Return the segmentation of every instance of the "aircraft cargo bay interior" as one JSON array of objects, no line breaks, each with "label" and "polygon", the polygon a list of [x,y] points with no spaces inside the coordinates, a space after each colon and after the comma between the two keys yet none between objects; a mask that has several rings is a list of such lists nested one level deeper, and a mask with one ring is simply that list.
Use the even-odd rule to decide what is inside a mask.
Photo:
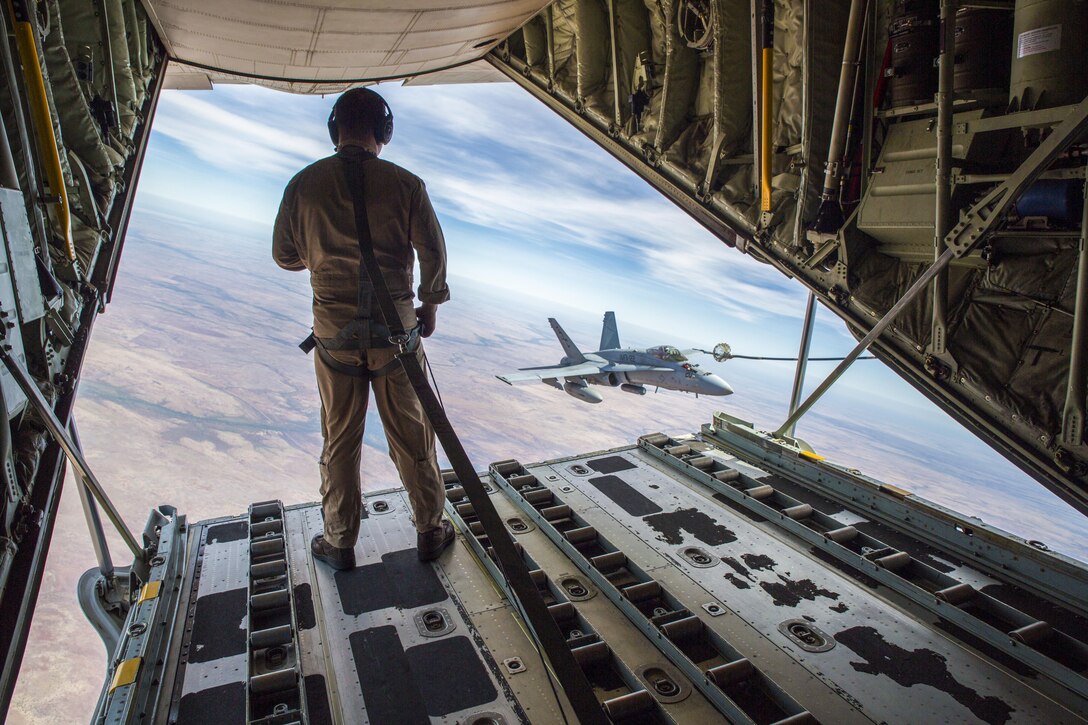
[{"label": "aircraft cargo bay interior", "polygon": [[[869,465],[912,434],[881,438],[860,422],[833,432],[818,417],[857,366],[882,366],[927,406],[922,425],[953,425],[1072,514],[1088,514],[1088,183],[1088,3],[1081,0],[558,0],[376,2],[136,0],[8,0],[0,45],[0,363],[0,718],[31,722],[36,690],[16,694],[21,672],[54,656],[32,646],[31,627],[49,606],[81,611],[104,647],[107,675],[95,702],[83,703],[92,723],[608,723],[1083,722],[1088,719],[1088,564],[1047,545],[1042,529],[1083,544],[1083,524],[1006,506],[1013,532],[945,504],[998,496],[1001,481],[962,481],[954,438],[896,456],[912,465],[889,482]],[[140,530],[76,426],[77,399],[99,390],[84,377],[96,318],[117,308],[127,269],[168,289],[177,260],[216,263],[236,287],[191,279],[219,304],[189,312],[204,322],[202,344],[251,349],[261,365],[269,334],[243,321],[255,311],[275,320],[278,350],[314,301],[314,333],[301,345],[313,401],[280,378],[223,363],[214,380],[224,389],[241,381],[305,422],[293,429],[260,407],[251,435],[296,436],[293,446],[315,450],[308,475],[282,464],[280,490],[312,492],[288,501],[249,495],[263,486],[211,489],[210,518],[190,515],[156,473],[136,476],[157,502]],[[390,275],[383,212],[363,193],[389,158],[429,171],[425,156],[446,153],[462,167],[469,136],[531,134],[512,104],[482,105],[489,93],[458,97],[448,131],[413,120],[426,105],[399,93],[499,83],[579,140],[547,142],[519,168],[557,199],[537,209],[541,268],[561,270],[547,285],[568,311],[602,299],[579,294],[588,269],[649,308],[687,286],[730,305],[655,319],[661,339],[607,311],[595,352],[546,314],[564,355],[556,366],[528,357],[556,344],[518,344],[541,329],[505,324],[503,302],[440,313],[428,363],[416,352],[446,297],[444,253],[412,237],[406,290],[419,282],[415,328],[402,323],[402,276]],[[277,175],[336,150],[345,171],[320,189],[350,210],[352,322],[329,334],[321,326],[322,284],[286,215],[302,174],[290,182],[273,231],[276,270],[309,270],[301,305],[291,281],[256,289],[243,272],[246,232],[202,230],[199,209],[184,202],[185,164],[214,164],[199,150],[155,170],[155,189],[179,185],[178,199],[140,220],[134,210],[153,130],[172,140],[227,128],[222,153],[242,178],[273,148]],[[321,496],[330,485],[332,372],[372,385],[394,463],[367,477],[378,413],[362,438],[365,491],[341,545]],[[485,189],[471,175],[515,164],[518,147],[479,146],[465,172],[394,176],[413,206],[412,231],[442,241],[427,190],[453,239],[487,228],[514,173]],[[770,308],[798,300],[776,285],[807,295],[796,356],[759,357],[714,338],[688,349],[689,330],[718,335],[714,315],[728,309],[757,331],[736,347],[762,354],[781,327],[762,324]],[[322,105],[317,145],[284,114],[258,128],[198,97],[241,87]],[[51,602],[46,560],[74,534],[60,514],[64,490],[76,495],[89,541],[76,594]],[[150,404],[122,391],[172,329],[131,331],[99,361],[114,372],[115,410]],[[754,406],[773,421],[736,414],[754,387],[716,373],[743,360],[787,362],[781,399]],[[625,175],[594,178],[582,209],[548,183],[592,168],[577,149],[592,148]],[[673,203],[708,238],[695,252],[678,224],[656,227],[626,183]],[[163,461],[208,476],[218,444],[181,430]],[[485,282],[532,262],[512,233],[476,257]],[[481,350],[507,351],[486,374],[487,392],[437,390]],[[402,447],[396,425],[418,413],[437,434],[443,464]],[[812,445],[810,437],[864,440],[865,466]],[[429,459],[443,490],[426,527],[420,481]],[[184,395],[193,430],[212,407],[214,386]],[[600,226],[578,250],[547,238],[593,220]],[[527,461],[514,442],[551,437],[564,450]],[[817,329],[844,331],[842,352],[813,351]],[[478,205],[448,221],[447,187]],[[636,278],[623,258],[641,252],[659,274]],[[657,420],[668,408],[699,413],[674,429]],[[156,236],[168,222],[189,239],[174,247]],[[726,278],[710,257],[744,260]],[[172,297],[143,311],[152,329]],[[374,115],[361,137],[352,118]],[[568,165],[548,176],[540,159]],[[442,348],[446,330],[463,346]]]}]

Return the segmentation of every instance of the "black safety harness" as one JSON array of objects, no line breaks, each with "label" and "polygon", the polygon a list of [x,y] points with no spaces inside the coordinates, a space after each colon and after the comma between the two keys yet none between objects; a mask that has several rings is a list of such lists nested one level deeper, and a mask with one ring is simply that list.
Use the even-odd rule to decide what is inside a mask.
[{"label": "black safety harness", "polygon": [[[366,304],[367,317],[359,317],[344,329],[353,328],[347,338],[371,342],[378,327],[371,322],[369,314],[372,299],[376,301],[388,335],[381,346],[398,348],[394,362],[378,371],[370,371],[368,375],[385,374],[397,365],[402,366],[453,469],[490,541],[498,564],[521,608],[579,721],[584,725],[607,725],[610,721],[602,708],[586,675],[578,664],[531,576],[520,552],[487,494],[444,409],[427,379],[416,351],[419,345],[418,329],[405,330],[374,253],[364,193],[363,158],[341,157],[349,189],[352,196],[360,254],[360,311]],[[314,338],[310,350],[316,345],[320,355],[324,348],[321,340]],[[367,297],[363,298],[365,276]]]},{"label": "black safety harness", "polygon": [[[358,299],[354,318],[345,325],[331,338],[319,338],[313,332],[298,346],[306,353],[316,349],[317,354],[326,366],[338,373],[353,377],[369,379],[384,376],[400,368],[400,363],[395,360],[377,369],[369,369],[366,359],[357,365],[342,362],[331,355],[329,351],[354,351],[393,347],[393,335],[380,309],[378,320],[373,314],[375,288],[363,260],[363,246],[371,247],[370,233],[367,227],[365,244],[361,234],[358,241],[361,253],[358,278]],[[419,326],[406,331],[408,338],[405,348],[413,353],[420,345]],[[359,165],[362,160],[376,158],[372,152],[365,151],[354,164],[354,157],[340,156],[346,168]],[[395,317],[399,321],[399,314]]]}]

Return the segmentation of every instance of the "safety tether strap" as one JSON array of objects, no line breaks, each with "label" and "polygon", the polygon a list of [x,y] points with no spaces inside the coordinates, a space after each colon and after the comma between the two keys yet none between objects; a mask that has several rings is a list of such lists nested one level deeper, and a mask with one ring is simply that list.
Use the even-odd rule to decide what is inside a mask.
[{"label": "safety tether strap", "polygon": [[397,356],[474,510],[495,552],[498,563],[521,607],[579,721],[584,725],[607,725],[610,721],[601,706],[585,674],[577,663],[558,626],[548,612],[547,607],[509,533],[495,509],[442,406],[430,385],[416,354],[405,349],[408,338],[382,272],[374,254],[364,192],[364,175],[362,161],[341,157],[353,202],[361,261],[371,281],[379,311],[391,333],[390,342],[402,347]]}]

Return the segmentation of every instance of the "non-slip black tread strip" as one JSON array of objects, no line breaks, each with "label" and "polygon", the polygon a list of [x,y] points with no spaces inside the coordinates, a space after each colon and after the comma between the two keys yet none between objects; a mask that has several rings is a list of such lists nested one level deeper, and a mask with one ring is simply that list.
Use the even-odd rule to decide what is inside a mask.
[{"label": "non-slip black tread strip", "polygon": [[[514,544],[512,537],[491,502],[441,403],[432,389],[415,351],[397,355],[428,419],[494,548],[498,562],[562,688],[580,721],[585,725],[607,725],[609,721],[591,685],[571,653],[561,632],[548,613],[546,606]],[[396,307],[374,253],[364,193],[364,178],[362,164],[345,162],[344,167],[349,190],[352,195],[361,260],[371,280],[382,317],[393,336],[407,339]]]},{"label": "non-slip black tread strip", "polygon": [[184,695],[179,702],[176,725],[205,725],[210,722],[222,725],[243,725],[246,720],[246,687],[244,682],[239,681],[202,690]]},{"label": "non-slip black tread strip", "polygon": [[628,483],[616,475],[604,475],[588,479],[589,483],[619,506],[630,515],[640,517],[661,512],[662,508]]},{"label": "non-slip black tread strip", "polygon": [[209,527],[207,535],[207,544],[224,544],[248,538],[248,525],[246,521],[235,521],[219,524]]},{"label": "non-slip black tread strip", "polygon": [[203,595],[197,599],[187,660],[188,663],[202,663],[247,653],[247,631],[239,626],[248,614],[248,593],[245,587]]},{"label": "non-slip black tread strip", "polygon": [[626,470],[636,469],[639,466],[620,456],[609,456],[588,460],[585,464],[590,468],[598,473],[607,474],[611,474]]},{"label": "non-slip black tread strip", "polygon": [[333,721],[331,713],[331,706],[324,677],[319,674],[311,674],[304,678],[305,697],[309,719],[309,725],[332,725]]},{"label": "non-slip black tread strip", "polygon": [[353,633],[348,638],[358,675],[368,718],[375,723],[428,723],[430,717],[439,717],[492,704],[499,694],[472,642],[465,636],[446,637],[404,649],[394,626],[381,626]]},{"label": "non-slip black tread strip", "polygon": [[394,606],[403,609],[412,609],[444,601],[450,597],[432,565],[418,561],[416,550],[412,548],[383,554],[380,563],[366,565],[349,570],[335,572],[334,577],[344,613],[353,616]]}]

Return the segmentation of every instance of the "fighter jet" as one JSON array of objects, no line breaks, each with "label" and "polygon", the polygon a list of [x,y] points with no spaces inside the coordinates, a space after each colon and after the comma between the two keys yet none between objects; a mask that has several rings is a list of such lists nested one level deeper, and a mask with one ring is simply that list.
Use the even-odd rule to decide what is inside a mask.
[{"label": "fighter jet", "polygon": [[585,354],[580,351],[554,317],[548,320],[564,351],[564,356],[558,365],[524,368],[515,373],[496,376],[509,385],[528,382],[540,381],[587,403],[597,404],[603,401],[601,394],[588,386],[595,385],[615,387],[632,394],[645,395],[649,386],[705,395],[720,396],[732,394],[732,387],[717,375],[701,370],[676,347],[663,345],[642,350],[621,348],[614,311],[605,312],[599,351]]}]

